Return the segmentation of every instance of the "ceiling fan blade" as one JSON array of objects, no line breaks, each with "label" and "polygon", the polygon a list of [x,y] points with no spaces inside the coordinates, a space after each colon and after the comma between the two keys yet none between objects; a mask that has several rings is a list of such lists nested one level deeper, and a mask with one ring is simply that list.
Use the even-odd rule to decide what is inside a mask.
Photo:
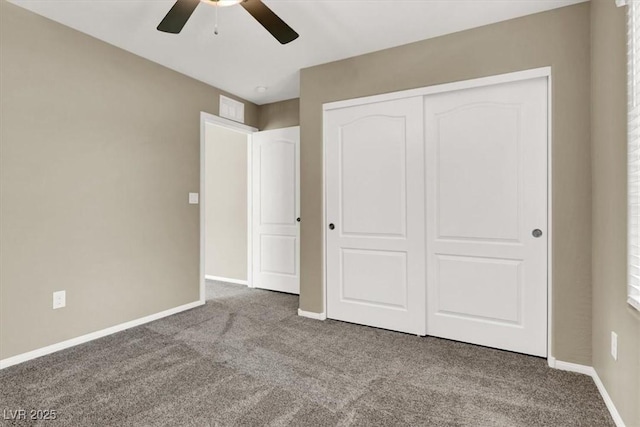
[{"label": "ceiling fan blade", "polygon": [[240,3],[245,10],[250,14],[270,33],[282,44],[286,44],[298,38],[300,36],[260,0],[245,0]]},{"label": "ceiling fan blade", "polygon": [[157,30],[164,32],[176,34],[180,32],[200,2],[200,0],[177,0],[176,2],[158,26]]}]

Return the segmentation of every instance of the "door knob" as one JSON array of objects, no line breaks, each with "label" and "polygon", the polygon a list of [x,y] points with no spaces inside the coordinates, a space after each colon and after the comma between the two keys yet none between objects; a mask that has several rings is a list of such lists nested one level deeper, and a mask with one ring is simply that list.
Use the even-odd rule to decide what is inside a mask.
[{"label": "door knob", "polygon": [[538,238],[542,236],[543,232],[539,229],[534,229],[532,232],[533,237]]},{"label": "door knob", "polygon": [[301,222],[301,218],[299,216],[296,220],[297,222]]},{"label": "door knob", "polygon": [[335,225],[332,223],[329,224],[329,229],[332,230],[335,228]]}]

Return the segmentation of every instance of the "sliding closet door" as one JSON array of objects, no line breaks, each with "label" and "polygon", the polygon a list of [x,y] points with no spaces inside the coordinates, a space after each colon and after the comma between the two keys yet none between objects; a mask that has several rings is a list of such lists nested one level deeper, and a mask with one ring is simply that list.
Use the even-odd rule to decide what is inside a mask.
[{"label": "sliding closet door", "polygon": [[422,335],[425,331],[425,243],[423,97],[417,97],[330,110],[325,113],[326,233],[327,295],[327,314],[329,318]]},{"label": "sliding closet door", "polygon": [[428,285],[427,304],[428,309],[427,334],[436,336],[539,356],[547,356],[547,78],[534,79],[426,96],[424,100],[426,137]]}]

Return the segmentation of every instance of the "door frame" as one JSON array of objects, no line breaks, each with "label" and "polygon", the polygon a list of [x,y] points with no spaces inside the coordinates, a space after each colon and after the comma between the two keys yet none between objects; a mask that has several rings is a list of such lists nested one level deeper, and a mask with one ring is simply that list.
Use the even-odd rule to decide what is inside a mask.
[{"label": "door frame", "polygon": [[[323,104],[323,135],[322,204],[323,208],[322,217],[323,232],[322,236],[323,294],[323,312],[319,314],[319,318],[325,318],[327,310],[327,246],[326,242],[327,236],[327,188],[326,151],[327,141],[326,116],[328,111],[380,102],[419,96],[424,96],[461,90],[476,88],[540,78],[547,78],[547,241],[547,359],[549,366],[555,367],[555,360],[553,350],[553,306],[552,249],[553,235],[552,210],[552,66],[513,72],[486,77],[478,78],[383,94],[327,103]],[[425,326],[427,320],[425,314]]]},{"label": "door frame", "polygon": [[205,189],[206,185],[205,174],[206,152],[206,125],[211,124],[248,135],[247,136],[247,250],[247,286],[252,287],[252,225],[252,135],[259,129],[205,112],[200,112],[200,173],[199,196],[199,213],[200,219],[199,223],[200,245],[199,270],[199,294],[200,302],[204,303],[206,299],[205,292],[205,285],[206,281],[205,272],[205,246],[206,241],[205,228]]}]

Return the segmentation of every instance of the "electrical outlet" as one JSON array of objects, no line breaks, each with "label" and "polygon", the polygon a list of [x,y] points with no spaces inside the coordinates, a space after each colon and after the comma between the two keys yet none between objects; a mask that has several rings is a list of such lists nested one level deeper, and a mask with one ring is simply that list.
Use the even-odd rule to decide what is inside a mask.
[{"label": "electrical outlet", "polygon": [[199,202],[199,193],[189,193],[189,204],[196,204],[196,206]]},{"label": "electrical outlet", "polygon": [[62,290],[64,291],[57,291],[53,293],[53,309],[55,309],[62,308],[66,306],[66,291]]},{"label": "electrical outlet", "polygon": [[614,332],[612,330],[611,335],[611,355],[615,361],[616,360],[618,359],[618,354],[617,350],[618,344],[618,335]]}]

